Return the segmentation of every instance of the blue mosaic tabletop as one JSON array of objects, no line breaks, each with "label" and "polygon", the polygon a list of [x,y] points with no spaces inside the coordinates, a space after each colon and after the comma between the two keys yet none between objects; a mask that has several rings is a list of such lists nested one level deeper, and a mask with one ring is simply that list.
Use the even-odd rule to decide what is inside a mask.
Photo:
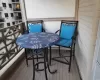
[{"label": "blue mosaic tabletop", "polygon": [[19,37],[18,37],[16,42],[20,47],[24,48],[35,49],[39,49],[48,47],[53,45],[59,40],[59,36],[58,35],[53,33],[48,33],[42,32],[40,33],[31,33],[22,35]]}]

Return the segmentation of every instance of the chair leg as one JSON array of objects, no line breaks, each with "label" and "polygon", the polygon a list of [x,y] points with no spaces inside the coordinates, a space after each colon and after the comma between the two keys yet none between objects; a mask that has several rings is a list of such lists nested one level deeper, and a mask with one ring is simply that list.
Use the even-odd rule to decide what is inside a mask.
[{"label": "chair leg", "polygon": [[59,48],[59,56],[61,56],[60,51],[60,45]]},{"label": "chair leg", "polygon": [[69,73],[71,68],[72,56],[72,49],[71,47],[70,56],[69,67]]},{"label": "chair leg", "polygon": [[25,49],[25,55],[27,67],[28,67],[28,63],[27,54],[27,49]]},{"label": "chair leg", "polygon": [[46,68],[47,64],[47,59],[46,61],[47,58],[46,49],[44,49],[44,66],[45,76],[46,80],[48,80]]},{"label": "chair leg", "polygon": [[47,58],[47,63],[49,59],[48,58],[48,48],[46,48]]},{"label": "chair leg", "polygon": [[52,56],[51,47],[50,45],[50,66],[51,64]]},{"label": "chair leg", "polygon": [[32,55],[33,59],[33,80],[35,80],[35,66],[34,55]]},{"label": "chair leg", "polygon": [[[38,55],[36,55],[37,59],[37,64],[38,62]],[[37,65],[37,70],[39,67],[39,65]]]},{"label": "chair leg", "polygon": [[75,57],[75,45],[74,43],[73,53],[73,57]]}]

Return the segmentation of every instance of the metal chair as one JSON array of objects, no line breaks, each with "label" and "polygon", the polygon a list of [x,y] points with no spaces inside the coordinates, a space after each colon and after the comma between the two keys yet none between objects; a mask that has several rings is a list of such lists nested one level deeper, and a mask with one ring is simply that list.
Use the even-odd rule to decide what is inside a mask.
[{"label": "metal chair", "polygon": [[[40,20],[36,21],[27,21],[27,31],[26,29],[25,34],[30,33],[42,32],[46,31],[43,29],[43,20]],[[26,63],[28,67],[28,60],[32,60],[31,52],[32,53],[39,53],[37,54],[41,53],[42,52],[42,48],[41,50],[34,50],[28,49],[25,51]],[[38,63],[38,59],[43,57],[38,57],[38,54],[37,57],[36,58]],[[30,54],[30,57],[27,56]],[[38,67],[38,66],[37,65],[37,67]]]},{"label": "metal chair", "polygon": [[[56,57],[52,58],[51,46],[50,49],[50,65],[51,63],[51,59],[65,64],[69,65],[69,71],[70,73],[71,65],[72,56],[74,56],[75,50],[75,45],[76,37],[78,33],[77,34],[77,29],[78,21],[69,21],[63,20],[62,19],[61,24],[60,30],[59,30],[54,33],[58,33],[59,32],[60,39],[58,43],[56,44],[55,45],[59,47],[59,57]],[[64,56],[62,53],[61,55],[60,48],[61,47],[69,48],[70,50],[70,56]],[[65,61],[59,60],[58,59],[58,58],[62,58],[66,60]],[[68,60],[65,58],[67,57],[71,58]]]}]

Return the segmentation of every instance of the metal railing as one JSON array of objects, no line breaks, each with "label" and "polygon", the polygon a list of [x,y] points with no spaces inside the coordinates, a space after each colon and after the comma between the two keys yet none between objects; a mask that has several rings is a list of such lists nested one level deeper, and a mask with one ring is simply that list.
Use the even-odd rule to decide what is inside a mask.
[{"label": "metal railing", "polygon": [[21,48],[18,46],[17,47],[16,41],[17,37],[21,35],[22,34],[23,34],[25,26],[25,24],[23,23],[22,23],[12,26],[6,28],[0,29],[0,70],[11,60],[23,49]]}]

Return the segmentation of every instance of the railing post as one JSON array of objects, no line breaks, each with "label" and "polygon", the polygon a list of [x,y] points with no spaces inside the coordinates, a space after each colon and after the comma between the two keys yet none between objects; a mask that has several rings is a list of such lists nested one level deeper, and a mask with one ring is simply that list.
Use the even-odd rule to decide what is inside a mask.
[{"label": "railing post", "polygon": [[25,23],[22,23],[21,27],[21,31],[23,35],[26,29],[25,26]]}]

